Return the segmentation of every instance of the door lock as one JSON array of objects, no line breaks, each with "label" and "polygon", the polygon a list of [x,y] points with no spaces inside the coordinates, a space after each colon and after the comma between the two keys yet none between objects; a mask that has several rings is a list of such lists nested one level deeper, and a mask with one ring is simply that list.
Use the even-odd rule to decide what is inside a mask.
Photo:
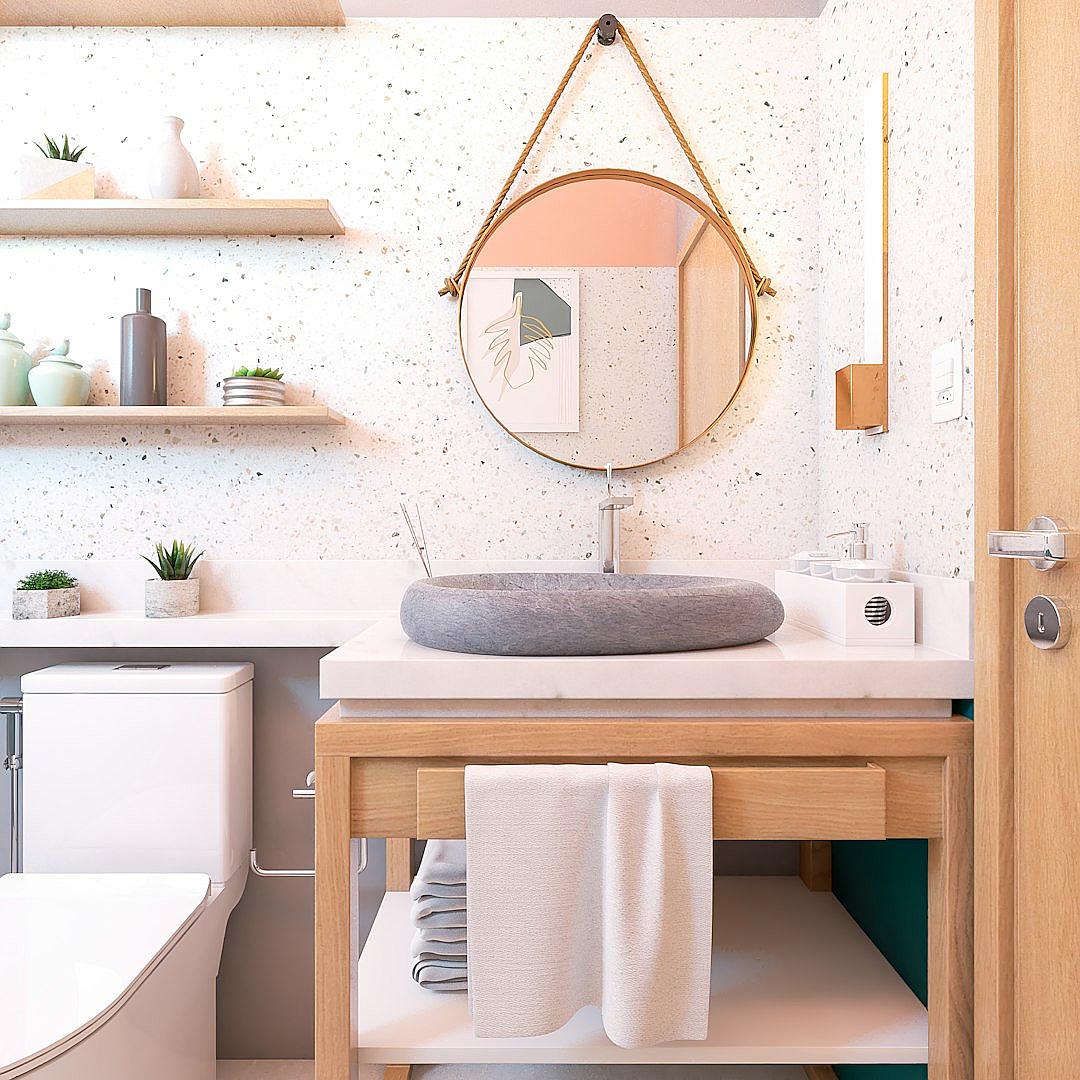
[{"label": "door lock", "polygon": [[1054,650],[1062,648],[1067,644],[1071,633],[1071,618],[1066,602],[1060,598],[1038,595],[1029,601],[1024,611],[1024,625],[1028,638],[1035,647],[1045,650]]},{"label": "door lock", "polygon": [[1039,516],[1032,519],[1025,531],[992,531],[988,533],[988,555],[995,557],[1017,559],[1026,559],[1036,570],[1045,571],[1053,569],[1062,562],[1077,558],[1080,553],[1080,534],[1071,530],[1060,521],[1046,516]]}]

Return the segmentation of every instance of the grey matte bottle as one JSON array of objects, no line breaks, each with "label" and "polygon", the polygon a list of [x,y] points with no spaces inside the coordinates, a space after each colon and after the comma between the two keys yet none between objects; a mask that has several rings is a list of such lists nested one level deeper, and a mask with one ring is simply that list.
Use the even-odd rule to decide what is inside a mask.
[{"label": "grey matte bottle", "polygon": [[136,298],[136,312],[124,316],[121,321],[121,349],[120,404],[124,406],[165,406],[167,402],[167,360],[166,327],[163,320],[151,314],[151,295],[148,289],[138,288]]}]

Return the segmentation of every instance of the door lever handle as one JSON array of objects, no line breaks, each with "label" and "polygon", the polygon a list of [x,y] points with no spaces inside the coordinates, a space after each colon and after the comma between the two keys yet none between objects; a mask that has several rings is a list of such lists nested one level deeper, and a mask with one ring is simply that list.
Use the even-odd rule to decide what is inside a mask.
[{"label": "door lever handle", "polygon": [[1080,534],[1067,528],[1062,522],[1046,516],[1039,516],[1030,521],[1025,531],[990,531],[987,538],[987,553],[994,557],[1027,560],[1037,570],[1044,571],[1053,569],[1062,562],[1080,557]]}]

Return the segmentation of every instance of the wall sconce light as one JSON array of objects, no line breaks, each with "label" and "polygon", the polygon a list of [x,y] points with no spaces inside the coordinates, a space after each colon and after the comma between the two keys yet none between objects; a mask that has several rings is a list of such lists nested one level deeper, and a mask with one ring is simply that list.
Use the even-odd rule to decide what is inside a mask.
[{"label": "wall sconce light", "polygon": [[888,431],[888,74],[882,72],[880,87],[872,86],[864,99],[864,361],[841,368],[835,374],[836,430],[858,430],[870,436]]}]

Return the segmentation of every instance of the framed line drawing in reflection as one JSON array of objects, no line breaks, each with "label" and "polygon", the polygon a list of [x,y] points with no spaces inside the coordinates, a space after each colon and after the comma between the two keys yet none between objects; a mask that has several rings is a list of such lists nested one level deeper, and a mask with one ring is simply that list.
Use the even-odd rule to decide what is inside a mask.
[{"label": "framed line drawing in reflection", "polygon": [[574,269],[544,267],[503,267],[472,270],[461,310],[461,326],[465,357],[471,377],[486,404],[497,414],[500,423],[513,433],[575,433],[579,431],[580,391],[580,308],[579,273]]}]

